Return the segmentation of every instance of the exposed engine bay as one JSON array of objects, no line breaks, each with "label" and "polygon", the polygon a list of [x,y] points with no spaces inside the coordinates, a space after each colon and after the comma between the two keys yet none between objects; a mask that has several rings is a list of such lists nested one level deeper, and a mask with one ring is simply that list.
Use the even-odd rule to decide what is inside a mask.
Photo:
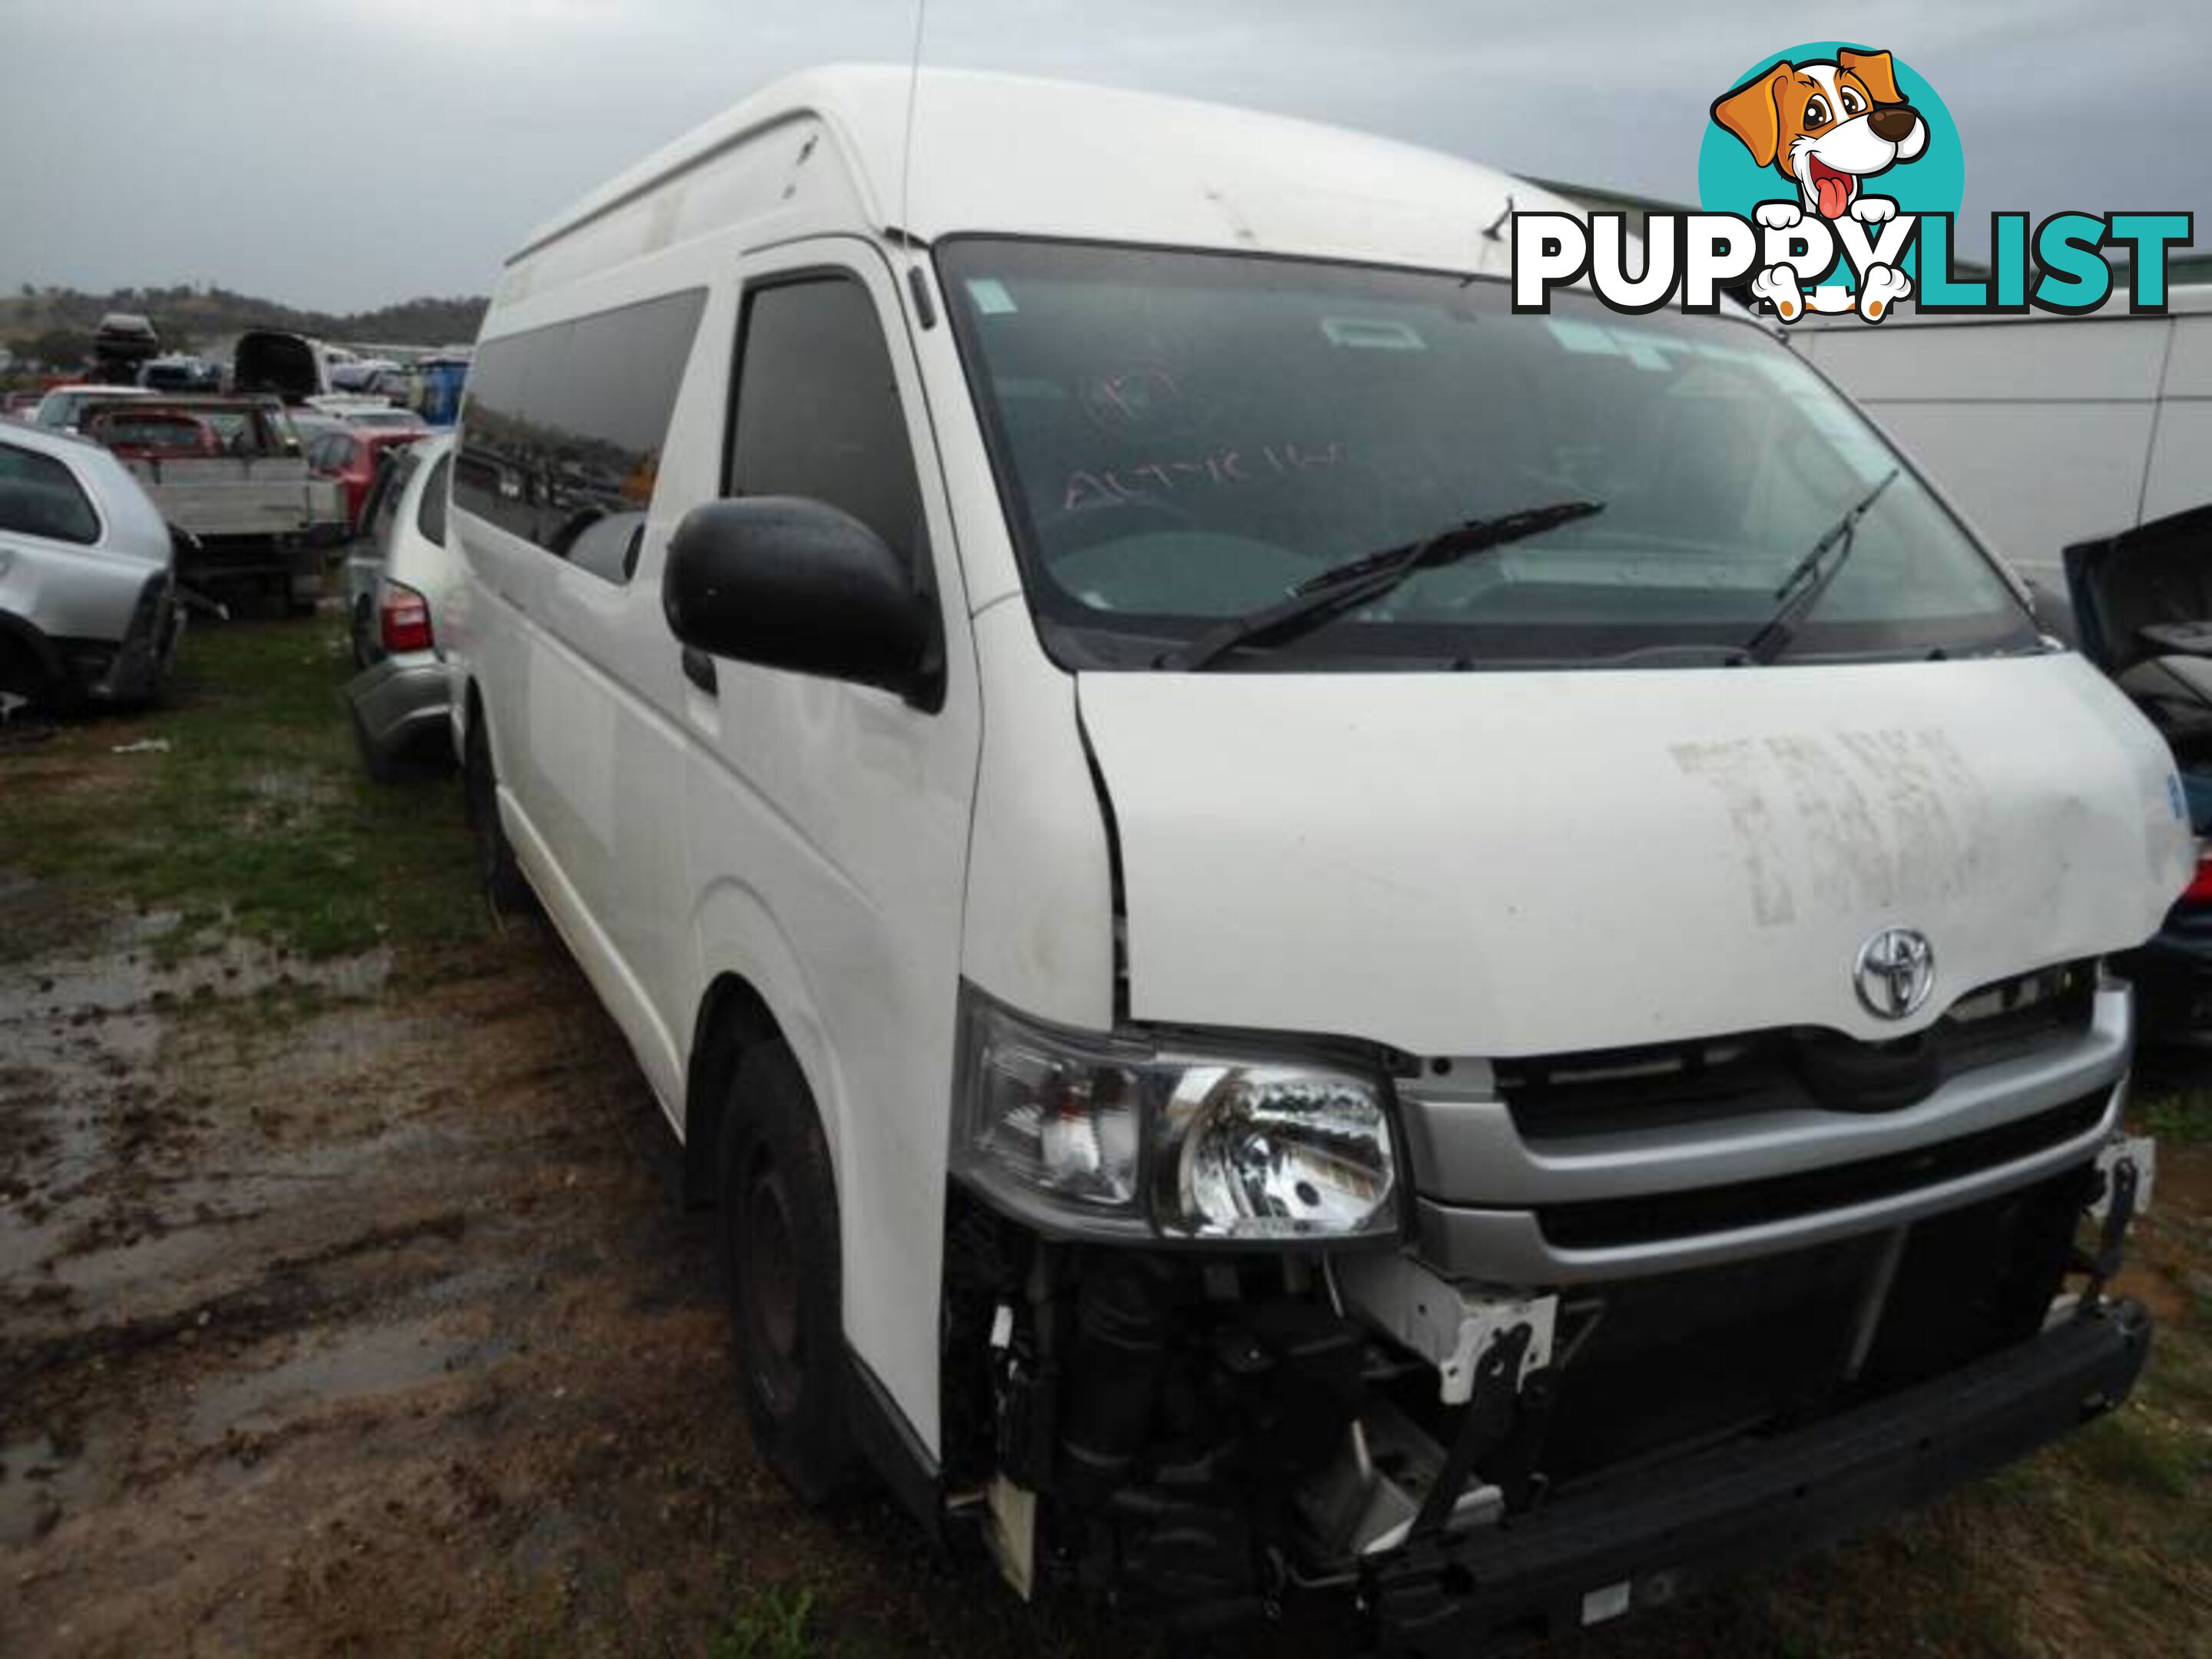
[{"label": "exposed engine bay", "polygon": [[1350,1589],[1370,1609],[1411,1597],[1422,1619],[1442,1617],[1481,1585],[1452,1559],[1451,1546],[1586,1494],[1647,1485],[1680,1459],[1759,1443],[1960,1370],[2097,1304],[2135,1200],[2136,1166],[2123,1160],[2118,1186],[2102,1164],[2080,1164],[2028,1187],[1902,1226],[1747,1261],[1610,1283],[1502,1287],[1450,1281],[1406,1250],[1221,1256],[1047,1241],[956,1190],[950,1218],[944,1356],[946,1489],[978,1517],[1002,1571],[1020,1591],[1110,1592],[1151,1612],[1200,1626],[1277,1613],[1303,1591]]}]

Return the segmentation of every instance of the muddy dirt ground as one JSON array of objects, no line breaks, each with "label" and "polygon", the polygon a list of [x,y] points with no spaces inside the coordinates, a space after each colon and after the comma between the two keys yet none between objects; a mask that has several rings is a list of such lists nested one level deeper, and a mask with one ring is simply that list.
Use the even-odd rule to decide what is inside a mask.
[{"label": "muddy dirt ground", "polygon": [[[530,920],[454,931],[369,926],[366,948],[299,954],[281,927],[232,920],[215,875],[189,903],[146,903],[66,876],[66,814],[43,819],[23,803],[99,789],[119,809],[137,787],[125,742],[263,717],[186,681],[177,717],[105,723],[1,758],[0,929],[0,1654],[350,1653],[773,1655],[811,1651],[1117,1654],[1150,1648],[1152,1636],[1079,1613],[1023,1610],[981,1569],[933,1560],[901,1515],[866,1499],[823,1516],[800,1509],[754,1459],[738,1419],[706,1220],[671,1201],[672,1142],[621,1041],[550,932]],[[1839,1552],[1587,1646],[1594,1653],[2212,1651],[2211,1389],[2187,1346],[2141,1421],[2057,1453]],[[2185,1146],[2168,1164],[2177,1212],[2151,1230],[2137,1282],[2197,1344],[2212,1306],[2212,1164]],[[341,739],[299,760],[330,815],[356,811]],[[1330,1650],[1341,1632],[1307,1628],[1239,1644],[1256,1652]],[[449,784],[417,785],[423,815],[453,811]]]},{"label": "muddy dirt ground", "polygon": [[163,970],[149,951],[161,916],[96,927],[82,945],[0,974],[1,1285],[8,1335],[0,1375],[7,1426],[0,1518],[9,1593],[0,1598],[0,1649],[11,1652],[192,1650],[494,1650],[542,1624],[569,1624],[580,1599],[617,1628],[629,1603],[723,1602],[734,1584],[699,1572],[733,1538],[758,1541],[726,1565],[781,1579],[817,1547],[752,1464],[734,1421],[702,1243],[655,1190],[656,1114],[616,1039],[556,947],[528,938],[495,964],[447,963],[434,994],[400,995],[387,953],[309,967],[242,945]]},{"label": "muddy dirt ground", "polygon": [[[787,1651],[835,1641],[868,1650],[974,1643],[944,1625],[957,1587],[896,1516],[866,1501],[824,1520],[802,1512],[755,1461],[738,1419],[706,1225],[669,1200],[670,1140],[640,1076],[556,941],[526,921],[474,956],[397,965],[389,951],[316,964],[234,939],[165,968],[155,950],[172,920],[158,914],[89,927],[70,946],[0,969],[0,1653]],[[0,929],[27,924],[42,896],[20,886],[0,899]]]}]

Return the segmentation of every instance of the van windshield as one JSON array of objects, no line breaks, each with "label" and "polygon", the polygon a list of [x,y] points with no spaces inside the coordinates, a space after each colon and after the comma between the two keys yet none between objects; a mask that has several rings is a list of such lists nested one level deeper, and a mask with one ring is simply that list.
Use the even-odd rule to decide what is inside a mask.
[{"label": "van windshield", "polygon": [[[1222,668],[1482,667],[1674,660],[1669,647],[1741,648],[1767,622],[1809,548],[1899,462],[1877,432],[1784,345],[1741,319],[1613,313],[1584,295],[1556,295],[1550,315],[1515,315],[1503,282],[1307,260],[962,237],[939,247],[939,270],[1047,647],[1066,667],[1149,668],[1231,619],[1261,611],[1326,569],[1464,524],[1568,501],[1601,503],[1602,510],[1412,577],[1307,631],[1236,651]],[[1795,629],[1788,659],[1978,653],[2034,647],[2033,619],[1987,558],[1908,470],[1875,499],[1854,529],[1850,557]]]}]

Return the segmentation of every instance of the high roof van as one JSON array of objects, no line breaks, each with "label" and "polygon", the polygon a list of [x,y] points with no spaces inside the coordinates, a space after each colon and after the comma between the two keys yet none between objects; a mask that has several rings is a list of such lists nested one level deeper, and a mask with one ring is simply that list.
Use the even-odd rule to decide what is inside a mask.
[{"label": "high roof van", "polygon": [[1443,1642],[1605,1620],[2011,1458],[2124,1399],[2147,1352],[2142,1310],[2106,1291],[2149,1164],[2118,1127],[2130,1049],[2130,991],[2102,963],[2151,933],[2195,862],[2167,751],[2112,684],[2039,629],[2025,594],[1915,469],[1808,365],[1745,316],[1615,315],[1584,293],[1515,314],[1507,209],[1559,205],[1537,188],[1462,161],[1322,127],[1124,92],[953,72],[848,69],[786,81],[623,174],[535,234],[506,264],[475,355],[453,469],[451,536],[465,570],[440,619],[484,879],[501,904],[536,896],[623,1030],[683,1148],[689,1197],[718,1207],[744,1405],[765,1457],[812,1498],[872,1469],[936,1533],[979,1540],[1024,1595],[1107,1589],[1176,1618],[1255,1614],[1337,1595],[1392,1638]]}]

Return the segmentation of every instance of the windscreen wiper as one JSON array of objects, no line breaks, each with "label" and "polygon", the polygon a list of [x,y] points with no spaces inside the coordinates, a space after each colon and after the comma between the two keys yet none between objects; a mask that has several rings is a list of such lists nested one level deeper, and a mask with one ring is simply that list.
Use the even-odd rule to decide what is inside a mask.
[{"label": "windscreen wiper", "polygon": [[1775,590],[1774,597],[1781,602],[1777,611],[1742,647],[1745,659],[1759,665],[1771,663],[1786,649],[1802,620],[1820,601],[1845,563],[1854,546],[1857,524],[1902,470],[1893,467],[1845,510],[1802,557]]},{"label": "windscreen wiper", "polygon": [[1569,500],[1455,525],[1421,541],[1394,546],[1335,565],[1292,588],[1285,598],[1260,610],[1227,619],[1157,659],[1156,667],[1177,670],[1203,670],[1243,645],[1279,642],[1312,630],[1338,615],[1384,596],[1419,570],[1441,567],[1601,512],[1601,501]]}]

